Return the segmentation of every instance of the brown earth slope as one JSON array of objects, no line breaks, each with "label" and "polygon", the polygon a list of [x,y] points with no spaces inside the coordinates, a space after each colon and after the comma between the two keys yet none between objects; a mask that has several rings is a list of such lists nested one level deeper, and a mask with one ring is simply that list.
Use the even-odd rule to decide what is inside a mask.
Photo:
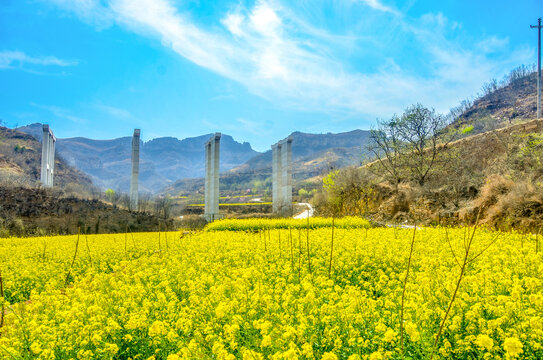
[{"label": "brown earth slope", "polygon": [[523,122],[536,118],[537,102],[537,82],[536,73],[532,72],[525,75],[515,77],[509,74],[509,79],[499,86],[474,100],[472,104],[464,110],[462,114],[458,117],[452,125],[455,127],[460,128],[467,126],[473,126],[473,133],[477,133],[512,125],[516,123]]},{"label": "brown earth slope", "polygon": [[[39,184],[41,167],[41,144],[32,136],[19,131],[0,126],[0,184],[11,185],[25,185],[34,186]],[[54,183],[55,187],[63,188],[70,187],[75,190],[90,192],[93,188],[92,181],[86,174],[70,166],[57,154],[55,161],[55,170]]]},{"label": "brown earth slope", "polygon": [[114,233],[123,232],[127,229],[132,232],[147,231],[156,231],[160,222],[162,229],[173,229],[172,220],[164,220],[150,214],[132,212],[110,205],[99,200],[89,200],[65,195],[57,190],[39,188],[17,187],[0,187],[0,236],[18,236],[40,234],[76,234],[80,228],[82,233]]}]

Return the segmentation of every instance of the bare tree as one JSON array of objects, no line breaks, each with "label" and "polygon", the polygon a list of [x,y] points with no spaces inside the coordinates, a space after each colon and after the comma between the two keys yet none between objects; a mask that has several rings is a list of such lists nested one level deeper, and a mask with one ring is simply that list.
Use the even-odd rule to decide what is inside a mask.
[{"label": "bare tree", "polygon": [[368,147],[369,152],[373,154],[378,164],[378,172],[386,178],[392,183],[397,186],[405,177],[403,163],[405,159],[405,154],[406,148],[405,143],[401,140],[400,129],[401,119],[394,115],[389,121],[378,121],[378,128],[370,131],[370,141]]},{"label": "bare tree", "polygon": [[408,108],[402,116],[399,131],[401,140],[405,142],[409,151],[405,163],[411,174],[411,178],[423,186],[434,167],[439,153],[443,148],[443,143],[447,143],[452,140],[452,136],[446,136],[445,125],[445,120],[443,116],[436,113],[434,109],[430,109],[426,108],[419,103]]},{"label": "bare tree", "polygon": [[173,204],[173,200],[171,197],[167,196],[162,196],[164,197],[159,197],[155,199],[155,208],[157,215],[161,216],[166,219],[170,217],[171,207],[172,209]]},{"label": "bare tree", "polygon": [[324,183],[323,189],[325,193],[327,202],[327,209],[319,209],[320,212],[324,212],[328,215],[338,216],[339,215],[362,215],[368,213],[374,202],[375,192],[373,186],[375,183],[375,176],[366,168],[358,168],[355,166],[351,166],[333,172],[328,175]]},{"label": "bare tree", "polygon": [[500,86],[499,85],[497,80],[495,79],[491,79],[489,82],[484,84],[482,88],[483,92],[482,96],[486,96],[489,95],[499,89]]},{"label": "bare tree", "polygon": [[141,193],[139,196],[138,205],[139,211],[144,212],[151,210],[151,205],[152,197],[150,193]]},{"label": "bare tree", "polygon": [[434,168],[439,154],[453,138],[445,129],[446,124],[445,117],[437,113],[432,109],[428,109],[420,104],[416,104],[406,109],[401,117],[394,116],[388,121],[378,123],[378,130],[372,130],[370,134],[370,144],[369,149],[374,155],[377,160],[384,175],[396,185],[405,180],[410,179],[424,185]]},{"label": "bare tree", "polygon": [[450,109],[450,113],[449,113],[447,121],[451,123],[455,121],[462,121],[467,111],[472,107],[473,103],[472,99],[467,98],[466,99],[461,101],[459,105]]}]

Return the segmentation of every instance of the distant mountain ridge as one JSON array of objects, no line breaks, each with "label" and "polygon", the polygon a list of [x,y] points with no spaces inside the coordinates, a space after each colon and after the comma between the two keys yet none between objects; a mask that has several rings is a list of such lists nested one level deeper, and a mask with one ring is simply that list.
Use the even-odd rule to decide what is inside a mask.
[{"label": "distant mountain ridge", "polygon": [[[213,134],[207,134],[201,136],[180,140],[173,137],[165,137],[153,139],[147,142],[141,142],[140,149],[140,190],[154,193],[181,178],[191,178],[203,176],[205,169],[205,143]],[[82,137],[57,139],[57,153],[71,165],[90,175],[94,183],[101,188],[110,188],[123,191],[129,191],[131,164],[131,137],[125,137],[109,140],[95,140]],[[249,143],[238,143],[230,135],[223,135],[221,139],[221,171],[226,171],[244,163],[259,153],[253,149]],[[32,124],[17,129],[33,136],[41,141],[41,124]]]},{"label": "distant mountain ridge", "polygon": [[[368,141],[370,131],[362,130],[354,130],[349,132],[337,133],[314,134],[298,132],[294,132],[290,135],[294,141],[292,143],[293,163],[300,163],[313,162],[326,153],[335,149],[342,149],[344,153],[346,149],[350,149],[347,156],[341,164],[337,164],[337,166],[344,166],[348,164],[355,164],[360,161],[365,152],[363,147]],[[231,170],[231,172],[241,172],[250,169],[257,170],[267,168],[271,171],[272,154],[271,149],[263,153],[257,155],[242,165]],[[332,162],[329,166],[335,166]]]},{"label": "distant mountain ridge", "polygon": [[[199,190],[202,185],[205,167],[204,144],[213,134],[206,135],[180,140],[173,137],[162,137],[141,143],[140,158],[140,190],[155,193],[159,192],[176,193]],[[129,178],[131,167],[131,136],[108,140],[95,140],[82,137],[57,139],[57,153],[71,165],[89,175],[95,184],[103,189],[108,188],[124,191],[129,191]],[[293,176],[295,180],[303,180],[333,169],[351,165],[360,165],[367,155],[365,147],[369,139],[370,132],[364,129],[340,133],[313,134],[298,132],[292,133],[293,143]],[[221,153],[220,158],[221,180],[226,184],[244,186],[253,180],[269,180],[271,176],[271,149],[262,153],[253,150],[250,144],[236,142],[231,136],[223,134],[221,140]],[[35,137],[41,141],[42,124],[33,124],[17,129]]]},{"label": "distant mountain ridge", "polygon": [[[293,180],[299,182],[331,170],[351,165],[361,165],[368,155],[365,147],[369,140],[370,131],[364,130],[355,130],[341,133],[313,134],[298,132],[292,133],[293,169]],[[271,149],[255,156],[243,164],[221,174],[220,181],[221,190],[226,188],[232,191],[247,189],[255,181],[267,183],[268,189],[271,185],[272,165],[272,154]],[[173,195],[202,191],[204,182],[202,179],[181,179],[164,189],[163,192]]]}]

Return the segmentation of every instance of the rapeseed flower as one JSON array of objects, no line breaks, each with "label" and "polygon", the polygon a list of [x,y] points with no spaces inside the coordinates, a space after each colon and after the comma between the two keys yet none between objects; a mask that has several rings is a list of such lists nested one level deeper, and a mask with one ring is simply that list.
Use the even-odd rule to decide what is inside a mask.
[{"label": "rapeseed flower", "polygon": [[494,342],[492,338],[485,334],[478,334],[475,342],[478,347],[487,351],[492,351],[493,345],[494,347]]},{"label": "rapeseed flower", "polygon": [[[133,234],[134,240],[123,235],[89,235],[80,247],[67,285],[66,275],[74,255],[76,238],[72,236],[0,240],[0,258],[4,283],[5,327],[0,338],[0,351],[11,358],[47,358],[98,359],[102,358],[165,359],[175,354],[181,359],[209,358],[222,359],[320,359],[326,357],[344,360],[399,358],[399,318],[401,297],[412,230],[377,228],[359,228],[346,224],[335,231],[332,272],[329,276],[331,228],[317,225],[308,232],[297,228],[289,230],[287,221],[284,229],[267,227],[265,232],[208,231],[181,237],[174,233],[168,233],[168,249],[158,243],[158,233]],[[485,250],[485,254],[470,264],[438,345],[437,358],[466,359],[477,355],[486,358],[543,358],[543,280],[543,254],[535,251],[534,237],[513,233],[501,234],[498,244],[488,247],[497,233],[478,229],[473,254]],[[438,329],[436,325],[443,316],[460,271],[450,248],[457,256],[463,252],[464,229],[447,229],[450,246],[443,228],[426,228],[417,230],[411,270],[407,284],[404,308],[404,348],[411,357],[426,357]],[[247,226],[269,226],[252,219]]]},{"label": "rapeseed flower", "polygon": [[518,338],[514,337],[510,337],[505,339],[503,343],[503,347],[505,351],[508,358],[515,358],[519,356],[523,351],[523,345],[519,340]]}]

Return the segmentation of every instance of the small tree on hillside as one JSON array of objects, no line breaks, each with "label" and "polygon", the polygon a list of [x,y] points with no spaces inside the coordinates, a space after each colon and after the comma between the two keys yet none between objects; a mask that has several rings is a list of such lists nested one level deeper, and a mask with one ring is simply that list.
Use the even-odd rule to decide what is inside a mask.
[{"label": "small tree on hillside", "polygon": [[139,193],[138,206],[138,210],[142,212],[146,212],[151,210],[151,202],[152,198],[151,194],[147,193],[141,193],[140,195]]},{"label": "small tree on hillside", "polygon": [[323,193],[325,197],[319,206],[319,212],[329,216],[348,215],[362,215],[367,213],[373,205],[375,192],[373,188],[375,177],[365,168],[359,168],[353,166],[330,172],[323,180]]},{"label": "small tree on hillside", "polygon": [[105,196],[108,201],[114,205],[117,203],[119,195],[118,197],[117,193],[112,189],[107,189],[105,192]]},{"label": "small tree on hillside", "polygon": [[378,123],[378,128],[370,132],[370,144],[369,149],[374,155],[382,169],[383,174],[397,186],[403,179],[411,179],[423,186],[435,167],[439,153],[444,149],[446,144],[454,138],[446,133],[445,127],[446,123],[444,116],[437,114],[435,110],[426,108],[419,103],[406,109],[401,117],[395,116],[388,121]]},{"label": "small tree on hillside", "polygon": [[378,125],[377,129],[372,129],[370,133],[370,142],[368,146],[368,151],[373,154],[378,163],[377,170],[378,173],[396,186],[403,180],[405,176],[404,171],[405,167],[403,163],[405,160],[406,144],[401,140],[400,129],[401,119],[395,115],[389,121],[378,121]]}]

